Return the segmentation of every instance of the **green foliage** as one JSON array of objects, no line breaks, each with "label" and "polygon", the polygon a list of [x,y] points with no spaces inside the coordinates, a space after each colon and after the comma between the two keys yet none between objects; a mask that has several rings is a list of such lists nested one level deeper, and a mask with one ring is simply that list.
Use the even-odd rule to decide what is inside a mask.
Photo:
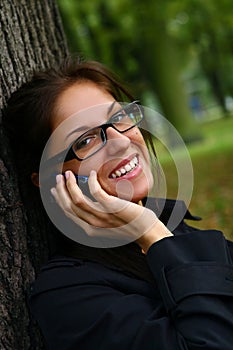
[{"label": "green foliage", "polygon": [[220,105],[224,113],[227,113],[225,98],[226,95],[233,96],[233,79],[229,72],[233,70],[232,50],[233,26],[233,21],[232,2],[229,0],[220,1],[214,0],[208,0],[204,1],[198,0],[186,0],[178,2],[174,9],[175,19],[170,27],[170,32],[177,40],[184,47],[192,45],[196,52],[196,56],[199,61],[202,72],[209,83],[213,94]]},{"label": "green foliage", "polygon": [[229,73],[233,68],[232,52],[233,16],[231,0],[172,0],[143,0],[107,0],[57,0],[61,12],[71,52],[77,52],[85,58],[99,60],[108,66],[128,83],[136,97],[141,99],[142,103],[148,103],[143,98],[149,93],[156,95],[158,103],[164,114],[175,126],[184,138],[189,138],[191,134],[196,133],[188,103],[189,96],[196,93],[207,104],[213,100],[222,107],[223,113],[227,113],[225,96],[233,96],[233,76]]},{"label": "green foliage", "polygon": [[72,52],[78,52],[86,58],[99,60],[110,67],[122,76],[131,76],[131,72],[135,72],[138,67],[137,61],[131,55],[130,51],[135,44],[134,34],[135,20],[131,13],[128,9],[130,8],[130,1],[116,1],[112,0],[106,1],[101,0],[97,1],[90,1],[58,0],[61,12],[65,29],[67,33],[69,45]]},{"label": "green foliage", "polygon": [[[188,147],[192,161],[194,173],[194,187],[192,199],[190,205],[191,212],[195,215],[201,216],[203,220],[199,222],[190,223],[197,227],[205,229],[213,228],[218,229],[223,231],[227,238],[233,240],[233,224],[232,220],[233,214],[232,200],[233,196],[232,176],[233,172],[233,164],[232,160],[233,144],[232,132],[233,128],[233,118],[223,119],[223,118],[200,125],[201,131],[204,136],[203,140]],[[162,149],[159,149],[158,155],[164,171],[167,175],[168,193],[168,197],[176,197],[178,184],[175,174],[176,170],[172,161],[164,154]]]}]

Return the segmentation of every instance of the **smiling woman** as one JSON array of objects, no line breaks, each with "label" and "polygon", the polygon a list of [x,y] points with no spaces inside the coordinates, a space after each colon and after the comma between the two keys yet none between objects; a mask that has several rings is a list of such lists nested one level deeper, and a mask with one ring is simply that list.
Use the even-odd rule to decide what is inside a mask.
[{"label": "smiling woman", "polygon": [[[137,202],[148,195],[149,191],[153,184],[153,179],[150,167],[149,153],[142,135],[138,127],[143,118],[143,114],[139,105],[135,102],[125,105],[122,109],[122,103],[114,101],[112,96],[101,89],[96,85],[90,82],[86,82],[81,84],[76,84],[64,92],[70,97],[68,99],[64,98],[63,93],[59,98],[57,111],[62,111],[62,113],[56,112],[56,116],[54,121],[52,121],[52,128],[55,132],[50,143],[54,143],[60,147],[67,144],[68,148],[54,155],[47,160],[46,164],[57,162],[63,163],[62,170],[63,174],[67,170],[72,170],[73,173],[88,177],[91,170],[96,170],[101,187],[109,194],[116,196],[117,192],[116,188],[119,181],[124,180],[130,181],[133,187],[133,194],[132,201]],[[89,122],[89,131],[83,124]],[[88,98],[85,102],[86,94],[88,90]],[[125,199],[127,199],[127,192],[125,192]]]},{"label": "smiling woman", "polygon": [[[56,243],[51,250],[51,255],[35,281],[30,299],[31,310],[43,333],[48,349],[64,350],[73,349],[89,350],[98,348],[102,350],[117,349],[158,349],[169,350],[232,349],[233,335],[233,323],[232,244],[226,241],[221,232],[213,230],[201,231],[187,225],[183,219],[195,219],[181,202],[150,197],[157,174],[153,161],[156,157],[151,134],[146,129],[144,110],[108,70],[97,62],[66,61],[63,65],[34,75],[33,79],[12,96],[6,112],[6,126],[18,156],[19,166],[24,167],[33,184],[40,187],[43,203],[47,212],[55,227],[52,232]],[[172,231],[166,227],[175,205],[183,212],[183,218]],[[80,179],[88,182],[89,197],[82,189]]]}]

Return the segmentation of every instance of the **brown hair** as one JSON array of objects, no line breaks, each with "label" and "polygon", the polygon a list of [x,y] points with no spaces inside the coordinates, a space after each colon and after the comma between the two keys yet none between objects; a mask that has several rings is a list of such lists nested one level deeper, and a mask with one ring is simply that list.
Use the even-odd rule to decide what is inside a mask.
[{"label": "brown hair", "polygon": [[[8,102],[8,105],[5,111],[5,125],[13,146],[16,150],[22,167],[22,161],[24,161],[23,166],[28,175],[34,171],[38,171],[40,159],[45,145],[51,134],[51,121],[55,104],[60,94],[69,87],[77,82],[84,80],[88,80],[93,82],[107,91],[118,101],[133,100],[133,97],[109,70],[99,62],[91,61],[84,62],[68,58],[60,65],[51,69],[34,74],[30,82],[26,83],[12,95]],[[19,155],[23,153],[23,158]]]}]

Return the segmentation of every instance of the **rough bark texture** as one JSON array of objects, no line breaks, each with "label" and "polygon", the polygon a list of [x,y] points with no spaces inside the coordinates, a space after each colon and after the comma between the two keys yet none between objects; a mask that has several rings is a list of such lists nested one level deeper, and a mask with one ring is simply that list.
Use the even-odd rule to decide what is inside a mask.
[{"label": "rough bark texture", "polygon": [[[46,226],[35,203],[31,206],[30,195],[25,191],[26,183],[24,179],[19,178],[8,142],[0,123],[0,350],[9,350],[44,349],[37,327],[31,322],[27,304],[27,298],[30,288],[30,284],[40,263],[45,259],[48,251],[46,240]],[[1,47],[0,56],[1,60],[0,71],[0,110],[4,107],[9,96],[24,82],[29,80],[33,71],[51,66],[67,55],[67,48],[57,7],[53,0],[0,0],[0,37]]]}]

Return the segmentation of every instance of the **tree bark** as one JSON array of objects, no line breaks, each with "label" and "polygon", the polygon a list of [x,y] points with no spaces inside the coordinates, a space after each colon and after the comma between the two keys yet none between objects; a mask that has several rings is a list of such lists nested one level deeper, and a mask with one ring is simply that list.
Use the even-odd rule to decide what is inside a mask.
[{"label": "tree bark", "polygon": [[[31,319],[27,304],[27,299],[31,283],[40,265],[46,258],[49,250],[46,236],[46,224],[37,207],[37,203],[33,203],[32,207],[29,193],[26,189],[26,181],[18,175],[7,138],[3,130],[1,121],[2,111],[0,117],[0,298],[1,302],[0,309],[0,350],[22,350],[31,349],[35,350],[45,348],[36,326]],[[0,87],[0,109],[2,110],[11,94],[24,82],[29,80],[33,71],[43,69],[51,66],[65,57],[68,52],[59,14],[55,2],[51,0],[2,0],[0,4],[0,35],[1,49],[0,56],[1,60],[0,71],[1,80]]]}]

